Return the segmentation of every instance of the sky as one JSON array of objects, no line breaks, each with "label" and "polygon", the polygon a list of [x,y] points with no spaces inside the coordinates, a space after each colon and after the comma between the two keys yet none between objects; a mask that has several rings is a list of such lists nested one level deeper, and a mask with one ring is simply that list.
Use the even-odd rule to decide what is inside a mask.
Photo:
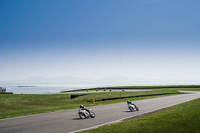
[{"label": "sky", "polygon": [[176,78],[194,80],[200,80],[200,7],[200,0],[83,0],[4,0],[0,0],[0,49],[1,53],[0,58],[0,81],[24,79],[34,76],[50,77],[67,76],[72,76],[82,78],[98,79],[108,76],[120,75],[125,77],[142,78]]}]

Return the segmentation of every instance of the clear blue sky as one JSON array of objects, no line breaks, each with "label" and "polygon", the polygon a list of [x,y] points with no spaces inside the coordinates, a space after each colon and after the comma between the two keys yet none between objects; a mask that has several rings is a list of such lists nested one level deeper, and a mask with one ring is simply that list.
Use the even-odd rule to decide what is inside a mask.
[{"label": "clear blue sky", "polygon": [[149,78],[177,78],[200,79],[200,0],[0,0],[0,48],[1,52],[0,59],[0,80],[11,80],[27,78],[33,76],[53,77],[60,76],[71,76],[95,79],[115,75],[120,75],[128,77]]}]

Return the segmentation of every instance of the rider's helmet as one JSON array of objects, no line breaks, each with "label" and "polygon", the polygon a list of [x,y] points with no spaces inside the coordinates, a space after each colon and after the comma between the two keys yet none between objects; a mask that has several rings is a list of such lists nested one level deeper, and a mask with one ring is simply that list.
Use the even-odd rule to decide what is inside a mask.
[{"label": "rider's helmet", "polygon": [[131,103],[129,102],[131,101],[127,100],[127,104]]},{"label": "rider's helmet", "polygon": [[85,106],[81,105],[80,104],[80,108],[83,108]]}]

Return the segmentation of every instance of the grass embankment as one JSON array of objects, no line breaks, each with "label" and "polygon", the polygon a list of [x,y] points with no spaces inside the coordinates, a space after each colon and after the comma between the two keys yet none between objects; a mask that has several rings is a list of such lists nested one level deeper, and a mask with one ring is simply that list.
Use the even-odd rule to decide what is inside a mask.
[{"label": "grass embankment", "polygon": [[124,121],[119,123],[101,127],[96,129],[91,130],[82,132],[83,133],[85,132],[90,133],[103,133],[101,132],[108,133],[114,133],[112,132],[119,133],[200,133],[200,104],[200,98],[187,102],[168,108],[163,111],[157,112],[154,113],[129,120]]},{"label": "grass embankment", "polygon": [[[87,107],[114,103],[124,102],[128,99],[121,99],[105,101],[101,101],[93,103],[86,101],[90,101],[92,97],[96,100],[115,97],[134,96],[139,95],[154,94],[171,93],[175,93],[175,95],[178,91],[177,90],[169,89],[157,89],[152,91],[134,92],[129,92],[123,91],[119,92],[93,93],[88,93],[86,92],[87,95],[82,96],[72,99],[71,100],[70,94],[56,94],[48,95],[50,94],[40,95],[17,94],[11,95],[0,95],[0,119],[14,117],[18,116],[22,116],[36,114],[55,111],[60,110],[75,109],[79,108],[79,105],[82,104]],[[135,101],[136,100],[158,97],[159,96],[149,96],[147,97],[146,97],[129,98],[129,100]]]},{"label": "grass embankment", "polygon": [[77,90],[64,91],[61,93],[70,92],[83,92],[88,90],[89,91],[94,91],[99,90],[97,91],[102,91],[107,90],[105,91],[114,90],[124,90],[122,89],[127,90],[141,90],[145,89],[146,90],[161,89],[167,89],[182,90],[198,91],[200,91],[200,85],[170,85],[166,86],[166,85],[164,86],[160,85],[160,86],[158,85],[156,86],[123,86],[107,87],[101,87],[93,88]]}]

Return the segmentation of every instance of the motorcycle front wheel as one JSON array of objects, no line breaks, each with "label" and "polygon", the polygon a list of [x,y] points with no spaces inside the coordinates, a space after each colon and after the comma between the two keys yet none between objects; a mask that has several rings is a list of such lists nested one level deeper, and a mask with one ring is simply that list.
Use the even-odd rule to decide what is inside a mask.
[{"label": "motorcycle front wheel", "polygon": [[136,106],[135,106],[137,111],[139,111],[139,108]]},{"label": "motorcycle front wheel", "polygon": [[85,119],[86,117],[83,113],[79,113],[79,116],[81,119]]},{"label": "motorcycle front wheel", "polygon": [[90,112],[90,116],[93,118],[95,118],[95,113],[94,112]]}]

